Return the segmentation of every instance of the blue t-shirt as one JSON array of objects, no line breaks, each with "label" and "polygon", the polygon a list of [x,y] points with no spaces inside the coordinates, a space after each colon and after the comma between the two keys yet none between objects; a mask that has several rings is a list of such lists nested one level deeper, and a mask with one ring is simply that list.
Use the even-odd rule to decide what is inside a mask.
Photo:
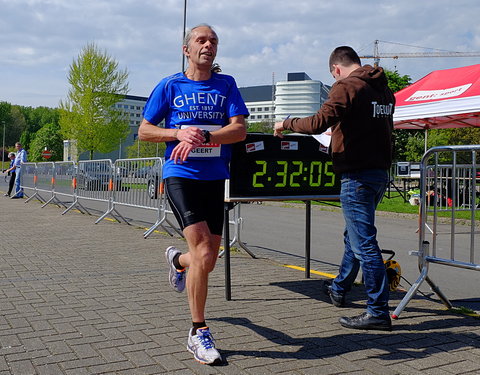
[{"label": "blue t-shirt", "polygon": [[[189,79],[182,73],[177,73],[162,80],[152,92],[144,108],[143,117],[152,124],[158,125],[161,121],[165,119],[165,128],[181,128],[193,126],[212,131],[228,125],[229,118],[240,115],[248,116],[248,111],[232,76],[213,73],[211,79],[204,81],[193,81]],[[231,145],[205,144],[192,151],[186,161],[181,164],[175,164],[170,158],[172,151],[179,141],[166,142],[165,164],[163,168],[163,178],[174,177],[181,177],[202,180],[216,180],[229,178],[229,164],[231,156]]]}]

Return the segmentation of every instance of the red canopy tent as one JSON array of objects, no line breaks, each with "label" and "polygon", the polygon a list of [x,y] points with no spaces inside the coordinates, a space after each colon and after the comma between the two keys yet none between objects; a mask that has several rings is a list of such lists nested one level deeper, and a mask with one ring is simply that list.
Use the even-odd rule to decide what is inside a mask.
[{"label": "red canopy tent", "polygon": [[480,64],[452,69],[434,71],[411,85],[395,93],[396,103],[394,115],[394,128],[399,129],[434,129],[468,127],[480,127]]}]

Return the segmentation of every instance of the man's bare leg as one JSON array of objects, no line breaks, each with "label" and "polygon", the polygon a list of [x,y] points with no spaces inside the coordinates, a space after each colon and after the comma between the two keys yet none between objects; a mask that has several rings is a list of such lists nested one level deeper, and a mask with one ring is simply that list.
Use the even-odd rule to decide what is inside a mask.
[{"label": "man's bare leg", "polygon": [[181,255],[179,261],[181,265],[188,268],[188,275],[186,285],[190,309],[193,322],[203,322],[205,319],[205,308],[208,291],[208,277],[210,272],[214,269],[218,256],[219,247],[221,242],[221,236],[211,234],[206,222],[200,222],[187,227],[183,230],[189,248],[189,252]]}]

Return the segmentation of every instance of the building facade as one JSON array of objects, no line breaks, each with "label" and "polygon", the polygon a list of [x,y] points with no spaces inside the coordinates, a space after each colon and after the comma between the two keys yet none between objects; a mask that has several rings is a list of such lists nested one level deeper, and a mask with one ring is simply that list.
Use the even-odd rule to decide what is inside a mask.
[{"label": "building facade", "polygon": [[321,81],[313,80],[305,73],[288,73],[287,80],[276,83],[275,98],[275,118],[277,122],[288,117],[306,117],[315,114],[327,98],[330,87],[325,85]]},{"label": "building facade", "polygon": [[[241,94],[250,113],[248,122],[271,122],[280,121],[288,116],[295,117],[302,117],[309,116],[317,112],[320,107],[327,98],[330,86],[324,85],[321,81],[313,80],[304,72],[298,73],[287,73],[287,81],[280,81],[273,85],[252,86],[239,88]],[[133,145],[138,136],[138,129],[142,119],[143,109],[148,98],[144,97],[127,95],[124,99],[116,104],[116,108],[127,113],[129,117],[130,133],[126,140],[120,145],[118,150],[108,154],[95,154],[95,158],[110,158],[114,160],[127,157],[126,148]]]}]

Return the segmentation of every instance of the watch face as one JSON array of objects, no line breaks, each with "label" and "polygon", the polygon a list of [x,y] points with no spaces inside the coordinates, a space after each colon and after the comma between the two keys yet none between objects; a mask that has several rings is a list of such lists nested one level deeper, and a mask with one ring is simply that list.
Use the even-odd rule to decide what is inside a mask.
[{"label": "watch face", "polygon": [[340,192],[340,181],[334,172],[330,156],[321,150],[321,144],[311,136],[297,135],[288,135],[283,138],[278,138],[268,134],[248,134],[246,140],[234,145],[231,166],[231,176],[228,189],[230,199],[256,198],[277,199],[287,197],[291,199],[337,199]]}]

